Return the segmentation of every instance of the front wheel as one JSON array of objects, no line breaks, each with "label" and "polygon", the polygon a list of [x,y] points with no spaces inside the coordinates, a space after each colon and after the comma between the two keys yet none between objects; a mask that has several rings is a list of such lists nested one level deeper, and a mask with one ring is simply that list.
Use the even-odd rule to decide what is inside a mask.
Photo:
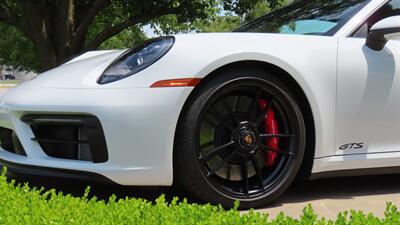
[{"label": "front wheel", "polygon": [[266,72],[253,69],[244,70],[240,69],[223,72],[200,86],[191,97],[185,106],[180,119],[175,140],[175,176],[180,185],[204,201],[222,205],[226,207],[232,207],[235,201],[240,201],[240,208],[256,208],[271,202],[284,192],[296,176],[303,158],[305,145],[305,126],[301,111],[290,91],[285,85]]}]

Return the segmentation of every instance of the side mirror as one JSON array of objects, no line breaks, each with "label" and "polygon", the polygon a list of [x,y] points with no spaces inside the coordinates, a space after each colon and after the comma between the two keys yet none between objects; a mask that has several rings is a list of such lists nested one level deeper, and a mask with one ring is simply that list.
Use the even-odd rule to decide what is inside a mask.
[{"label": "side mirror", "polygon": [[366,44],[368,47],[376,51],[381,51],[385,46],[388,41],[388,39],[384,36],[390,34],[399,33],[400,31],[400,16],[393,16],[384,19],[378,22],[374,25],[372,27],[367,37]]}]

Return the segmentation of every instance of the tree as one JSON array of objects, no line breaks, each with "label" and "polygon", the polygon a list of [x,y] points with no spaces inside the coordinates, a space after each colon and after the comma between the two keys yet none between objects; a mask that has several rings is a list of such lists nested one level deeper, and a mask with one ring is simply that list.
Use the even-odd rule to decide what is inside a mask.
[{"label": "tree", "polygon": [[185,23],[180,23],[175,15],[170,15],[164,16],[159,19],[154,21],[151,23],[157,34],[162,35],[168,35],[177,33],[196,32],[229,32],[243,24],[259,17],[276,9],[287,5],[293,2],[293,0],[277,0],[273,1],[258,0],[250,2],[253,3],[247,6],[246,10],[243,10],[243,6],[235,9],[236,5],[230,5],[228,9],[221,7],[224,1],[219,1],[215,2],[214,6],[209,8],[207,12],[207,19],[198,19]]},{"label": "tree", "polygon": [[[6,65],[13,66],[15,69],[37,71],[41,71],[38,61],[38,55],[37,50],[33,43],[14,27],[9,25],[0,23],[0,34],[3,34],[0,40],[0,65]],[[136,27],[132,27],[125,30],[119,34],[107,40],[100,45],[99,49],[120,49],[132,47],[139,42],[143,42],[147,38],[143,31]],[[95,22],[90,28],[88,36],[94,35],[95,32],[101,29],[103,25],[99,22]]]},{"label": "tree", "polygon": [[38,61],[34,68],[41,70],[47,70],[62,63],[73,56],[86,51],[97,49],[103,45],[114,44],[124,40],[123,38],[114,38],[118,35],[137,38],[139,41],[145,37],[140,29],[143,25],[151,23],[156,26],[164,27],[160,18],[172,16],[176,23],[184,24],[207,19],[217,6],[236,15],[243,15],[249,11],[255,3],[262,1],[267,2],[269,6],[274,7],[279,4],[279,0],[0,0],[0,27],[9,31],[6,35],[13,34],[20,37],[21,43],[32,42],[28,50],[32,49]]},{"label": "tree", "polygon": [[[85,51],[97,49],[103,43],[127,29],[141,26],[166,15],[175,15],[179,23],[183,23],[207,18],[207,11],[217,3],[223,5],[226,10],[232,11],[240,15],[248,11],[258,0],[0,0],[0,21],[14,27],[32,42],[37,52],[39,68],[45,70],[60,64],[72,56]],[[93,29],[92,24],[101,25],[99,30]],[[279,0],[269,0],[270,5],[274,5]]]},{"label": "tree", "polygon": [[10,65],[16,68],[22,69],[35,70],[39,70],[39,65],[37,59],[36,49],[30,40],[24,37],[24,35],[15,28],[11,26],[3,24],[4,25],[0,24],[0,32],[1,36],[0,43],[0,65]]},{"label": "tree", "polygon": [[259,1],[255,3],[253,7],[249,10],[249,12],[244,15],[244,20],[247,22],[253,20],[270,12],[274,10],[283,6],[285,6],[293,2],[293,0],[278,0],[274,2],[274,5],[272,5],[265,1]]}]

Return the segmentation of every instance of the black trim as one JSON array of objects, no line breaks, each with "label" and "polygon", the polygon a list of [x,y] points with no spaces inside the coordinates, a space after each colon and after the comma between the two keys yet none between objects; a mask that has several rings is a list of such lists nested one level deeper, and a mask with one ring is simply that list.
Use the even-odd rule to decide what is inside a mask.
[{"label": "black trim", "polygon": [[[372,12],[366,17],[362,21],[362,22],[358,24],[358,26],[354,29],[350,33],[347,37],[351,38],[353,37],[358,38],[355,36],[359,30],[363,27],[368,20],[372,16],[377,12],[386,4],[391,0],[386,0],[385,2],[380,5]],[[360,38],[367,38],[365,37],[357,37]],[[369,33],[369,30],[368,31]]]},{"label": "black trim", "polygon": [[63,117],[56,116],[45,116],[29,115],[25,115],[20,119],[24,122],[30,125],[43,125],[41,124],[48,125],[84,125],[84,121],[82,118],[78,118],[75,116],[61,116]]},{"label": "black trim", "polygon": [[371,31],[372,32],[379,33],[385,35],[393,34],[395,33],[399,33],[400,31],[400,27],[393,27],[391,28],[376,29]]},{"label": "black trim", "polygon": [[106,142],[104,133],[101,125],[100,122],[97,117],[87,117],[84,122],[84,126],[86,130],[89,144],[91,151],[94,164],[95,163],[100,163],[108,161],[108,154]]},{"label": "black trim", "polygon": [[389,28],[381,29],[371,30],[367,37],[366,41],[366,45],[373,50],[377,51],[381,51],[384,48],[388,41],[388,39],[386,39],[385,35],[392,34],[400,32],[400,28],[394,27],[396,28]]},{"label": "black trim", "polygon": [[327,178],[343,177],[362,176],[377,175],[392,174],[400,174],[400,167],[384,167],[382,168],[372,168],[358,169],[344,170],[330,171],[311,174],[311,176],[307,179],[312,180]]},{"label": "black trim", "polygon": [[7,167],[7,174],[12,176],[25,175],[29,175],[45,177],[62,178],[78,180],[95,182],[117,184],[114,182],[107,178],[102,175],[96,173],[84,171],[72,170],[53,168],[45,167],[20,164],[12,162],[2,159],[0,159],[0,165]]},{"label": "black trim", "polygon": [[[283,15],[289,12],[293,12],[297,10],[302,8],[304,4],[308,4],[310,2],[306,0],[302,0],[300,1],[296,1],[290,4],[289,5],[268,13],[249,22],[233,30],[232,32],[248,32],[256,26],[265,21],[270,21],[274,18],[279,18]],[[341,29],[355,16],[371,2],[371,0],[367,0],[360,3],[359,7],[354,9],[355,10],[343,15],[344,17],[340,20],[341,21],[328,31],[324,33],[318,34],[321,36],[333,36]],[[291,15],[291,19],[293,19],[293,15]],[[261,32],[264,33],[271,33],[269,32]],[[289,13],[292,14],[294,13]]]},{"label": "black trim", "polygon": [[76,115],[25,115],[21,117],[21,121],[26,123],[33,127],[40,125],[66,125],[83,127],[86,131],[88,140],[88,142],[83,142],[78,140],[74,140],[52,139],[34,137],[30,140],[37,141],[40,143],[69,143],[74,144],[85,143],[89,143],[90,148],[92,157],[94,163],[103,163],[108,161],[108,153],[106,141],[104,132],[99,119],[95,116],[83,115],[82,116]]},{"label": "black trim", "polygon": [[12,130],[7,128],[1,127],[0,128],[0,145],[3,150],[16,154],[26,156],[25,150],[24,149],[16,133]]},{"label": "black trim", "polygon": [[341,156],[339,157],[346,156],[350,156],[371,155],[377,154],[390,153],[396,153],[400,152],[399,150],[395,150],[397,151],[382,151],[366,153],[365,152],[363,153],[351,153],[339,155],[329,155],[321,157],[317,157],[313,160],[324,159],[334,157],[336,157]]},{"label": "black trim", "polygon": [[62,143],[79,144],[88,143],[88,141],[71,140],[55,139],[51,139],[35,138],[31,138],[32,141],[42,142],[47,143],[45,142],[50,143]]},{"label": "black trim", "polygon": [[14,131],[13,131],[11,135],[12,136],[12,140],[14,148],[14,153],[19,155],[26,156],[26,153],[18,137]]}]

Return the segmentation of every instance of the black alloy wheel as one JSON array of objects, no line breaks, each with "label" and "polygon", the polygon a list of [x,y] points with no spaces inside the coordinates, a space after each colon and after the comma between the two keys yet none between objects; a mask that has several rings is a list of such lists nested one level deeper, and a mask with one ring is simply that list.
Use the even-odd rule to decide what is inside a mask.
[{"label": "black alloy wheel", "polygon": [[189,191],[205,201],[231,208],[236,200],[240,201],[240,208],[250,208],[262,206],[272,201],[285,191],[297,174],[304,154],[305,140],[305,126],[301,112],[294,98],[286,86],[264,71],[252,69],[240,69],[225,72],[210,80],[197,89],[185,107],[179,123],[175,143],[175,175],[179,183]]}]

